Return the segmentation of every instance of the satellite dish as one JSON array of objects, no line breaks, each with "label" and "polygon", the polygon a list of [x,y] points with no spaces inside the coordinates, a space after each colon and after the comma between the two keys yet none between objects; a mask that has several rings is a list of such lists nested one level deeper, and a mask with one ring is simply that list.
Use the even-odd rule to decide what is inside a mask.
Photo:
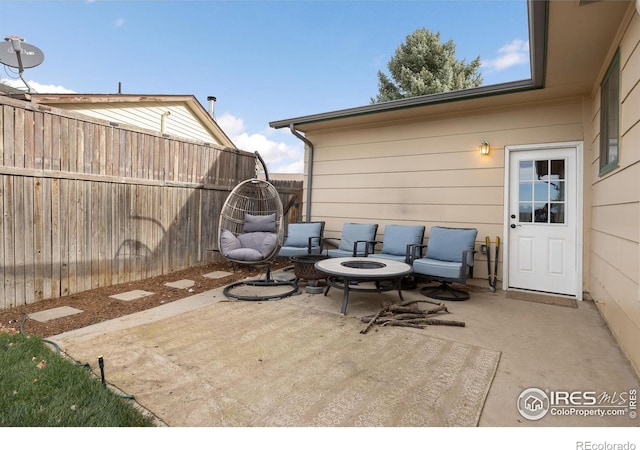
[{"label": "satellite dish", "polygon": [[24,43],[24,39],[18,36],[5,36],[5,42],[0,43],[0,63],[11,67],[18,68],[20,78],[27,87],[29,93],[31,93],[31,88],[23,77],[24,69],[34,67],[42,63],[44,59],[44,53],[35,46]]},{"label": "satellite dish", "polygon": [[22,64],[22,68],[32,68],[41,64],[44,60],[44,55],[41,50],[34,46],[23,42],[17,41],[19,51],[16,51],[14,47],[16,41],[10,40],[11,41],[0,42],[0,63],[15,68],[20,68],[19,54],[20,56]]}]

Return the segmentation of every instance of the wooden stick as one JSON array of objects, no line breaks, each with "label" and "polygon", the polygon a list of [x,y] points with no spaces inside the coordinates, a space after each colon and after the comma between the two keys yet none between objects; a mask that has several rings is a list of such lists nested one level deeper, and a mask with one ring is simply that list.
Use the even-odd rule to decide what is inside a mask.
[{"label": "wooden stick", "polygon": [[410,325],[445,325],[452,326],[465,327],[465,322],[445,320],[435,319],[422,319],[400,320],[396,320],[392,318],[380,318],[376,323],[384,326],[388,324],[395,325],[399,323]]},{"label": "wooden stick", "polygon": [[[366,327],[359,333],[366,334],[375,323],[382,326],[402,326],[422,329],[427,325],[443,325],[465,327],[465,322],[429,318],[429,316],[442,312],[449,313],[447,307],[441,302],[435,302],[427,300],[413,300],[395,304],[391,304],[380,309],[375,315],[363,317],[359,320],[363,322],[368,322]],[[423,310],[409,305],[424,302],[437,305],[437,307],[427,310]]]},{"label": "wooden stick", "polygon": [[384,326],[394,326],[409,327],[414,328],[423,329],[426,328],[422,325],[410,323],[406,323],[406,321],[396,321],[390,320],[381,325]]},{"label": "wooden stick", "polygon": [[465,322],[455,321],[450,320],[432,319],[427,319],[424,323],[428,324],[429,325],[446,325],[453,326],[464,327],[466,326]]},{"label": "wooden stick", "polygon": [[385,308],[380,309],[376,315],[375,315],[364,329],[359,332],[362,334],[366,334],[373,325],[374,323],[382,313],[387,311],[389,307],[385,307]]},{"label": "wooden stick", "polygon": [[445,305],[441,302],[437,302],[432,300],[426,299],[418,299],[416,300],[407,300],[403,302],[399,303],[399,305],[404,306],[406,306],[417,303],[428,303],[440,306]]},{"label": "wooden stick", "polygon": [[443,312],[450,313],[445,305],[440,305],[442,306],[425,311],[426,314],[435,314],[439,312]]},{"label": "wooden stick", "polygon": [[393,313],[404,313],[421,314],[424,312],[418,308],[413,307],[409,307],[397,305],[390,305],[388,308],[389,311]]}]

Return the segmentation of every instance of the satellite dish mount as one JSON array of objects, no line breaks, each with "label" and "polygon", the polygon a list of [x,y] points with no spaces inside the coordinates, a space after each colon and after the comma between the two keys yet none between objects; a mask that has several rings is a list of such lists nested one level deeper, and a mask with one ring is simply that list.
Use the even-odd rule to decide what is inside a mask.
[{"label": "satellite dish mount", "polygon": [[34,67],[42,63],[44,59],[44,54],[37,47],[24,43],[24,39],[18,36],[9,35],[4,38],[5,42],[0,44],[0,63],[11,67],[18,68],[20,78],[27,87],[29,93],[31,92],[31,88],[23,76],[24,69]]}]

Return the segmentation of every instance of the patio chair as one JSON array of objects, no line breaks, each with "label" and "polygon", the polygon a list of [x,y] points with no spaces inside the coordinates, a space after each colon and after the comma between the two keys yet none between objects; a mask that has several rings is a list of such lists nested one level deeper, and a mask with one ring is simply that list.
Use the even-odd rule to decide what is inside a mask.
[{"label": "patio chair", "polygon": [[326,254],[331,257],[347,257],[366,256],[373,246],[378,226],[377,224],[355,223],[344,223],[340,239],[327,238],[323,238],[322,243],[334,247],[333,249],[327,248]]},{"label": "patio chair", "polygon": [[[384,233],[382,241],[373,241],[373,246],[372,251],[366,255],[378,258],[389,259],[409,263],[411,256],[411,250],[413,246],[422,244],[425,231],[425,226],[417,225],[392,225],[385,225]],[[377,254],[374,247],[379,244],[383,244],[381,249]]]},{"label": "patio chair", "polygon": [[[290,296],[297,292],[297,283],[289,281],[275,280],[271,277],[271,263],[277,256],[283,240],[283,206],[276,188],[267,181],[254,178],[242,182],[234,188],[227,198],[221,210],[218,228],[218,248],[224,257],[234,263],[266,267],[266,279],[241,281],[228,286],[222,291],[227,297],[243,300],[266,300]],[[278,293],[270,294],[266,291],[262,296],[247,296],[238,294],[236,289],[244,285],[265,287],[290,285],[292,289],[286,290],[278,289]]]},{"label": "patio chair", "polygon": [[318,292],[317,280],[322,277],[313,267],[313,263],[327,256],[322,254],[322,239],[324,231],[325,221],[318,221],[316,222],[307,222],[293,223],[288,225],[284,243],[279,252],[278,257],[287,258],[291,260],[293,265],[283,268],[283,272],[295,271],[295,282],[298,284],[301,278],[305,279],[310,284],[306,287],[307,292],[314,293]]},{"label": "patio chair", "polygon": [[[442,300],[466,300],[470,297],[468,292],[451,286],[452,283],[466,284],[466,279],[473,277],[474,256],[475,252],[474,247],[478,231],[474,228],[459,228],[431,227],[427,245],[416,245],[412,246],[410,261],[414,270],[414,276],[418,279],[439,282],[438,286],[425,286],[419,292],[425,296]],[[420,258],[420,252],[426,247],[426,254]]]},{"label": "patio chair", "polygon": [[278,256],[288,258],[295,256],[314,254],[322,254],[322,249],[321,245],[324,231],[325,221],[318,221],[316,222],[307,222],[293,223],[288,225],[284,243],[279,251]]}]

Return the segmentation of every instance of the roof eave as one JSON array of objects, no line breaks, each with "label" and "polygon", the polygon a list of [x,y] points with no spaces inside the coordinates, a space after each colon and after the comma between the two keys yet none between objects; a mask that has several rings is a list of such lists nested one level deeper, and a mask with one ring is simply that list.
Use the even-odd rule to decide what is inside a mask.
[{"label": "roof eave", "polygon": [[394,111],[444,103],[459,101],[526,91],[543,87],[530,80],[519,81],[468,89],[391,101],[346,109],[270,122],[271,127],[276,129],[325,121],[355,117],[370,114]]}]

